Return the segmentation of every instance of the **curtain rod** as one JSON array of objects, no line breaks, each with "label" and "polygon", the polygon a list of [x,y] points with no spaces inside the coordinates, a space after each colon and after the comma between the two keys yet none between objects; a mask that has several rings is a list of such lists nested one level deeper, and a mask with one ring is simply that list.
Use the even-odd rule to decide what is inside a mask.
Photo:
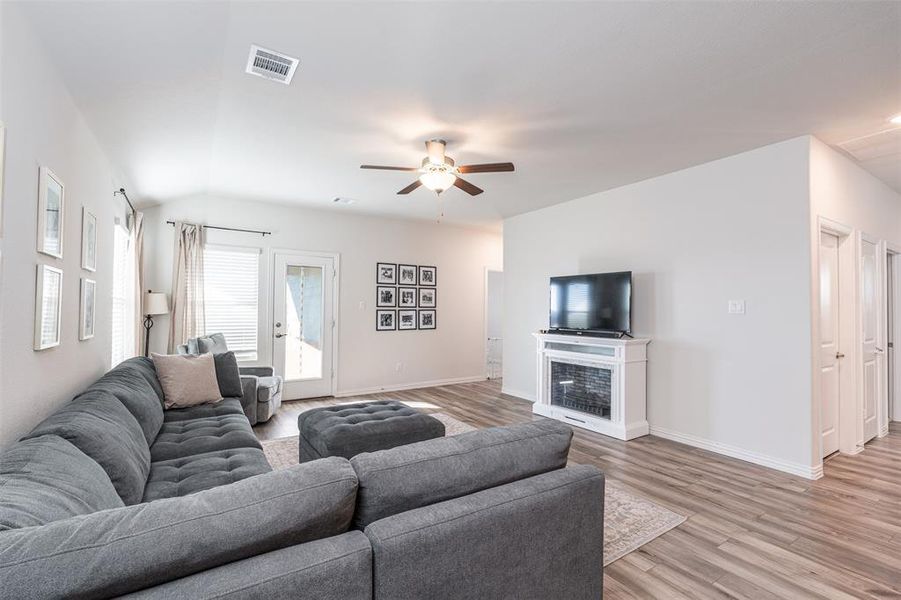
[{"label": "curtain rod", "polygon": [[[273,234],[269,231],[265,231],[253,230],[237,228],[214,226],[204,225],[199,226],[206,229],[214,229],[219,230],[239,232],[248,233],[259,234],[264,237]],[[175,226],[175,221],[166,221],[166,223],[170,225]]]},{"label": "curtain rod", "polygon": [[131,209],[132,215],[136,215],[136,210],[130,201],[126,193],[125,188],[121,188],[113,193],[114,196],[118,195],[122,195],[127,203],[130,209]]}]

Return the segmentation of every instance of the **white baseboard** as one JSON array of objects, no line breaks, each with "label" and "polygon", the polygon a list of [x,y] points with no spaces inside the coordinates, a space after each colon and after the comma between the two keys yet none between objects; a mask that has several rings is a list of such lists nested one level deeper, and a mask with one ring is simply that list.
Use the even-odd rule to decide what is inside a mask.
[{"label": "white baseboard", "polygon": [[502,386],[502,393],[508,395],[516,397],[534,403],[536,402],[536,398],[534,394],[529,392],[524,392],[519,390],[515,390],[505,386]]},{"label": "white baseboard", "polygon": [[338,391],[333,395],[336,397],[344,397],[371,394],[385,392],[401,391],[415,389],[457,384],[478,382],[487,380],[484,375],[471,376],[415,382],[402,384],[398,384]]},{"label": "white baseboard", "polygon": [[824,474],[822,465],[812,466],[795,463],[753,452],[737,447],[667,429],[651,426],[650,433],[652,435],[748,462],[812,480],[821,478]]}]

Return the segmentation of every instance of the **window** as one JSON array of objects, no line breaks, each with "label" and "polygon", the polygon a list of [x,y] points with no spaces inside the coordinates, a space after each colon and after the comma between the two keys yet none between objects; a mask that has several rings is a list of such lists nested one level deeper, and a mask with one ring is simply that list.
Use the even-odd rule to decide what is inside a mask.
[{"label": "window", "polygon": [[260,249],[207,245],[204,249],[204,295],[205,329],[206,333],[221,333],[225,335],[229,350],[234,351],[239,361],[255,361],[258,357],[258,312]]},{"label": "window", "polygon": [[134,270],[135,263],[130,242],[130,235],[124,227],[118,225],[114,227],[112,313],[111,366],[115,366],[121,362],[133,356],[135,348],[135,317],[134,313],[135,303],[134,295],[135,291]]}]

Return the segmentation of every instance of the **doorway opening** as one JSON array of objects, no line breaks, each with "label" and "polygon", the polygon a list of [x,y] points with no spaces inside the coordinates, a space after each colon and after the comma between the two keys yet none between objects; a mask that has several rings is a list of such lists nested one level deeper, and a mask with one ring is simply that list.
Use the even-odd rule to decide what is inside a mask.
[{"label": "doorway opening", "polygon": [[503,370],[503,308],[504,280],[503,271],[486,269],[485,289],[486,293],[486,325],[485,329],[486,343],[486,379],[501,379]]}]

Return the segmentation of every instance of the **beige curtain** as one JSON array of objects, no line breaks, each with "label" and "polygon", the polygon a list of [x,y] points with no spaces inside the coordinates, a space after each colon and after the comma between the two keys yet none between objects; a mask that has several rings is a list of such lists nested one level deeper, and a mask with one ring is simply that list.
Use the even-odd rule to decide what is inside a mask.
[{"label": "beige curtain", "polygon": [[142,356],[144,348],[143,305],[144,270],[143,245],[143,212],[134,212],[130,221],[130,241],[129,245],[134,272],[134,299],[134,341],[133,356]]},{"label": "beige curtain", "polygon": [[175,227],[175,240],[170,327],[168,346],[169,353],[175,353],[177,346],[186,342],[188,338],[196,337],[204,334],[205,328],[204,310],[203,227],[198,225],[176,222]]}]

